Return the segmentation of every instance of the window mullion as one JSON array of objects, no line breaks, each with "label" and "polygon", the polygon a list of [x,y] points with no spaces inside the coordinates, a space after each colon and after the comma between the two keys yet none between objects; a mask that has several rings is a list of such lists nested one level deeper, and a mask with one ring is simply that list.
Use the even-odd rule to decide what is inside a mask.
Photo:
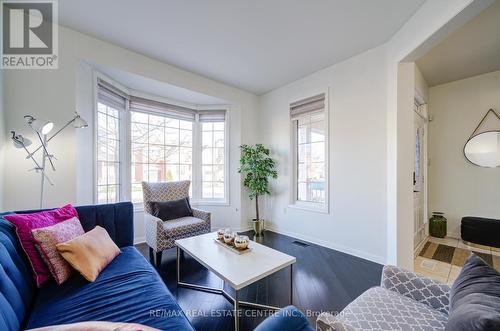
[{"label": "window mullion", "polygon": [[131,167],[131,128],[129,106],[130,102],[127,98],[125,105],[125,110],[120,112],[119,113],[119,137],[120,135],[119,147],[120,153],[119,157],[120,165],[120,177],[119,181],[120,185],[120,193],[122,201],[132,201]]},{"label": "window mullion", "polygon": [[167,181],[167,173],[168,169],[167,158],[167,127],[165,119],[165,116],[163,119],[163,159],[164,165],[163,163],[164,176],[164,180]]},{"label": "window mullion", "polygon": [[311,182],[310,169],[312,165],[312,142],[311,144],[312,138],[311,130],[312,126],[310,113],[308,116],[309,120],[308,124],[306,128],[306,142],[308,149],[307,157],[306,162],[306,197],[307,201],[312,201],[311,188]]},{"label": "window mullion", "polygon": [[215,166],[215,162],[214,158],[215,154],[215,132],[213,124],[212,125],[212,136],[211,134],[212,140],[211,148],[212,160],[211,164],[212,174],[211,192],[212,192],[211,198],[214,199],[215,195],[214,194],[214,189],[216,181],[215,178],[215,170],[214,172]]},{"label": "window mullion", "polygon": [[149,114],[147,114],[148,118],[147,123],[147,127],[146,131],[147,137],[146,141],[147,141],[146,145],[147,157],[146,161],[146,165],[147,171],[146,169],[147,177],[147,181],[150,182],[150,158],[151,160],[150,153],[150,142],[149,138],[150,124],[150,118]]},{"label": "window mullion", "polygon": [[293,202],[297,201],[298,199],[298,193],[299,189],[298,186],[299,164],[298,151],[299,153],[298,136],[298,132],[299,128],[298,124],[298,120],[293,120],[293,125],[294,129],[293,131],[294,133],[292,139],[293,147],[293,151],[292,155],[294,164],[293,171],[294,175],[293,180]]},{"label": "window mullion", "polygon": [[105,125],[106,139],[106,163],[105,161],[106,167],[106,203],[109,203],[109,184],[110,186],[109,179],[109,146],[108,129],[108,125],[109,117],[108,108],[106,105],[106,121]]},{"label": "window mullion", "polygon": [[193,158],[192,163],[192,170],[193,200],[201,200],[202,196],[201,197],[202,175],[201,177],[202,167],[202,147],[201,130],[201,126],[199,122],[199,114],[195,114],[195,120],[193,124],[193,133],[192,153]]}]

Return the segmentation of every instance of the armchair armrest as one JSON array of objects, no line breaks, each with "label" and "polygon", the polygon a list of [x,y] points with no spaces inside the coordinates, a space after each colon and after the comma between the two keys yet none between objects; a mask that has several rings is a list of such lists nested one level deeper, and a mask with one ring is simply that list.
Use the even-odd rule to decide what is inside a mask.
[{"label": "armchair armrest", "polygon": [[401,294],[407,297],[430,306],[432,308],[448,315],[449,313],[449,298],[450,286],[434,280],[395,266],[384,266],[382,274],[381,286],[387,289]]},{"label": "armchair armrest", "polygon": [[198,209],[192,208],[193,216],[194,217],[204,220],[210,223],[211,219],[211,213],[207,211],[200,210]]},{"label": "armchair armrest", "polygon": [[337,318],[337,316],[327,312],[323,312],[317,317],[316,324],[316,331],[358,331],[357,329],[348,324],[344,321]]},{"label": "armchair armrest", "polygon": [[157,242],[158,237],[157,234],[160,233],[163,225],[163,221],[159,218],[152,215],[144,211],[144,217],[145,233],[146,241],[150,247],[157,251],[158,251],[158,247]]}]

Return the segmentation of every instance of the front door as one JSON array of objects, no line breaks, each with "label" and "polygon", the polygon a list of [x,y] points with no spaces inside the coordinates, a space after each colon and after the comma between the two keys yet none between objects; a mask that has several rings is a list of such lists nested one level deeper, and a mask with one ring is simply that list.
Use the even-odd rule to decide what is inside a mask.
[{"label": "front door", "polygon": [[427,142],[426,113],[425,105],[420,105],[415,104],[414,109],[414,130],[415,144],[413,181],[414,201],[414,245],[415,249],[426,237],[426,229],[427,217],[426,198],[427,153],[426,148]]}]

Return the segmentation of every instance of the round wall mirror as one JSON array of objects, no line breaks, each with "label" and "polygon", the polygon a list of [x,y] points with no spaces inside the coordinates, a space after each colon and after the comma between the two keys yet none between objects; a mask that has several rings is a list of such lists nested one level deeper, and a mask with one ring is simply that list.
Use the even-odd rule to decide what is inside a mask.
[{"label": "round wall mirror", "polygon": [[488,131],[475,135],[468,140],[464,147],[464,155],[470,162],[477,166],[493,168],[496,167],[500,167],[500,131]]}]

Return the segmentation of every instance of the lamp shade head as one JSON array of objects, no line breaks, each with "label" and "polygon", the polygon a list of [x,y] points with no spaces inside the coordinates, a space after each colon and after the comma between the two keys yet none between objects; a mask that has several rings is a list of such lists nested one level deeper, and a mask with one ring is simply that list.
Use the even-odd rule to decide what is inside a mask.
[{"label": "lamp shade head", "polygon": [[88,124],[85,119],[82,118],[79,114],[75,112],[75,117],[73,123],[73,127],[76,128],[84,128],[88,127]]},{"label": "lamp shade head", "polygon": [[52,122],[34,118],[34,117],[30,115],[23,116],[26,120],[29,126],[34,130],[42,134],[43,135],[47,135],[53,129],[54,125],[54,123]]},{"label": "lamp shade head", "polygon": [[29,146],[33,143],[32,142],[30,139],[26,138],[19,134],[20,135],[16,135],[15,132],[12,132],[12,139],[13,143],[16,148],[24,148]]},{"label": "lamp shade head", "polygon": [[43,122],[39,125],[40,129],[40,132],[44,135],[45,135],[52,131],[53,127],[54,127],[54,123],[52,122],[46,121],[48,122]]}]

